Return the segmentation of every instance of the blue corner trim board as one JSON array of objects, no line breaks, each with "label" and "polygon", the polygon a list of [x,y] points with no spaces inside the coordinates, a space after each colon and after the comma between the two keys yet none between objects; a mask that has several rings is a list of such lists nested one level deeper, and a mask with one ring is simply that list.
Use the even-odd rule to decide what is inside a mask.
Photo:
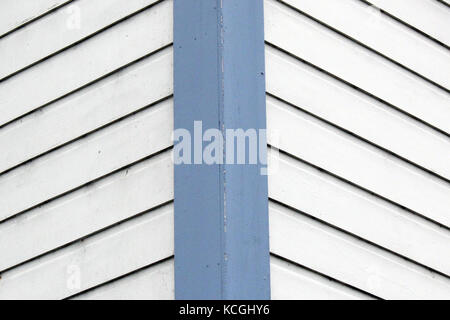
[{"label": "blue corner trim board", "polygon": [[[268,204],[267,175],[261,175],[262,161],[258,160],[256,164],[207,163],[187,164],[175,164],[175,299],[270,299],[270,268],[268,222]],[[266,119],[264,60],[264,21],[262,0],[174,0],[174,129],[186,129],[194,138],[194,121],[201,121],[203,132],[208,129],[219,129],[226,141],[226,129],[266,129]],[[237,150],[229,150],[225,147],[223,159],[227,153]]]}]

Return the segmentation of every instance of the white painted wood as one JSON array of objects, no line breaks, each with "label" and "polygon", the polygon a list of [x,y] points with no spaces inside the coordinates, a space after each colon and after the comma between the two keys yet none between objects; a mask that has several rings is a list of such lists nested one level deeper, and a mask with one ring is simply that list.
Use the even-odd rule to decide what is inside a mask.
[{"label": "white painted wood", "polygon": [[450,232],[438,226],[433,223],[406,211],[379,198],[350,185],[312,167],[280,153],[278,160],[278,171],[274,174],[269,176],[269,196],[273,199],[358,236],[369,241],[450,276]]},{"label": "white painted wood", "polygon": [[417,164],[450,180],[450,139],[444,135],[413,119],[360,92],[325,74],[267,45],[266,50],[266,75],[267,91],[276,96],[360,136]]},{"label": "white painted wood", "polygon": [[275,139],[269,135],[269,143],[274,146],[308,162],[337,175],[419,213],[444,225],[450,226],[450,184],[362,141],[275,99],[268,97],[267,104],[268,129],[277,132],[281,139]]},{"label": "white painted wood", "polygon": [[450,280],[407,261],[311,219],[280,206],[270,203],[270,214],[271,252],[309,268],[382,298],[389,299],[450,299]]},{"label": "white painted wood", "polygon": [[369,0],[372,4],[388,12],[398,18],[449,46],[450,46],[450,33],[448,32],[450,29],[450,9],[437,1],[433,0]]},{"label": "white painted wood", "polygon": [[352,41],[309,19],[280,3],[273,1],[265,0],[265,32],[267,41],[323,69],[353,84],[436,127],[450,134],[450,95],[443,90],[418,77]]},{"label": "white painted wood", "polygon": [[0,172],[8,169],[102,126],[167,96],[173,93],[173,50],[169,48],[150,57],[126,69],[50,105],[39,112],[32,113],[25,117],[0,130],[0,150],[8,150],[0,156]]},{"label": "white painted wood", "polygon": [[23,72],[18,75],[0,83],[0,125],[15,119],[20,116],[33,110],[91,82],[108,73],[151,52],[171,43],[173,39],[172,30],[172,1],[164,1],[145,11],[71,48]]},{"label": "white painted wood", "polygon": [[97,182],[17,217],[0,224],[0,271],[9,268],[109,226],[173,199],[173,166],[170,152],[166,152]]},{"label": "white painted wood", "polygon": [[285,0],[283,1],[310,15],[392,59],[445,87],[450,89],[450,52],[442,46],[432,41],[386,15],[359,0]]},{"label": "white painted wood", "polygon": [[62,249],[4,273],[0,282],[0,299],[61,299],[109,281],[173,255],[173,206],[169,205],[131,220]]},{"label": "white painted wood", "polygon": [[175,300],[174,287],[174,259],[161,263],[100,287],[75,297],[74,300]]},{"label": "white painted wood", "polygon": [[53,14],[45,16],[33,23],[19,30],[0,40],[0,61],[9,61],[0,65],[0,79],[5,77],[34,63],[60,50],[133,13],[151,4],[156,2],[156,0],[130,0],[126,1],[118,0],[80,0],[58,10]]},{"label": "white painted wood", "polygon": [[271,298],[274,300],[373,300],[373,298],[348,287],[319,275],[308,270],[294,265],[272,256],[271,261]]},{"label": "white painted wood", "polygon": [[143,158],[170,146],[172,142],[171,136],[173,128],[173,101],[169,100],[160,103],[146,110],[75,142],[44,156],[32,162],[0,176],[0,221],[15,214],[82,185],[113,171]]},{"label": "white painted wood", "polygon": [[71,1],[65,0],[2,0],[0,4],[0,36],[5,34],[13,29],[22,25],[44,14],[52,9]]}]

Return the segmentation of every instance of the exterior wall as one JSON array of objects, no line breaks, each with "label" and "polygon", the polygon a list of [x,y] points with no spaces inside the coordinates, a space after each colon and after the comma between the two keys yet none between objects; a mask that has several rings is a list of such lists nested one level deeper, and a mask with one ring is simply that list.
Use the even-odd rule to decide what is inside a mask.
[{"label": "exterior wall", "polygon": [[438,1],[375,1],[385,12],[358,0],[287,0],[283,1],[265,0],[267,106],[268,130],[276,132],[268,141],[271,148],[271,159],[280,148],[276,172],[269,177],[269,196],[272,292],[272,298],[329,298],[383,299],[450,298],[450,257],[448,250],[450,243],[450,95],[450,55],[448,49],[449,7]]},{"label": "exterior wall", "polygon": [[58,299],[71,297],[82,298],[174,298],[173,261],[173,167],[170,155],[173,120],[173,98],[172,52],[173,30],[172,1],[139,0],[9,1],[0,3],[0,61],[8,61],[0,66],[0,226],[0,299],[25,298]]},{"label": "exterior wall", "polygon": [[[248,19],[261,2],[228,1],[220,11],[215,0],[184,10],[187,2],[178,2],[180,39],[178,76],[173,77],[173,0],[3,0],[0,5],[0,62],[0,93],[0,299],[171,299],[175,297],[174,230],[174,180],[185,193],[181,199],[178,234],[181,251],[177,251],[179,279],[178,297],[203,297],[218,289],[218,298],[267,296],[266,264],[249,265],[247,257],[266,257],[267,250],[267,195],[255,192],[255,167],[220,167],[220,180],[210,167],[188,167],[188,174],[176,176],[170,157],[174,122],[174,79],[182,83],[178,111],[183,128],[199,117],[232,127],[252,127],[264,103],[255,102],[260,93],[267,106],[268,141],[271,170],[269,189],[271,294],[273,299],[450,299],[450,52],[450,8],[446,0],[264,0],[266,73],[258,68],[264,64],[259,46],[260,12]],[[193,192],[214,204],[209,206],[200,200],[190,207]],[[227,224],[227,237],[219,237],[224,220]],[[202,268],[208,268],[216,282],[212,282]],[[202,179],[196,170],[205,170],[208,179]],[[214,32],[196,27],[198,21]],[[195,229],[198,237],[185,241]],[[182,23],[195,21],[184,31]],[[246,32],[236,32],[250,22]],[[266,100],[262,85],[266,75]],[[209,19],[196,19],[202,13]]]}]

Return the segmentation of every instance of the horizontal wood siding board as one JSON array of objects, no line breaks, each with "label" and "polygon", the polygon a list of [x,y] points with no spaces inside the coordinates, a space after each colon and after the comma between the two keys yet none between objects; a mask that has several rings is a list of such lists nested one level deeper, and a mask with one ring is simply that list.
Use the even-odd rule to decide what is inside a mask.
[{"label": "horizontal wood siding board", "polygon": [[91,291],[79,295],[70,300],[174,300],[174,260],[173,259],[156,264],[115,281],[101,286]]},{"label": "horizontal wood siding board", "polygon": [[0,13],[0,37],[12,32],[16,29],[38,18],[65,4],[69,3],[74,0],[39,0],[35,1],[23,0],[2,0],[2,10]]},{"label": "horizontal wood siding board", "polygon": [[277,300],[374,300],[371,296],[350,288],[344,285],[288,262],[272,256],[271,261],[271,277],[272,299]]},{"label": "horizontal wood siding board", "polygon": [[172,48],[168,48],[141,61],[90,86],[25,117],[0,130],[0,150],[9,150],[0,160],[0,173],[5,171],[22,163],[105,125],[173,94]]},{"label": "horizontal wood siding board", "polygon": [[450,35],[448,31],[450,28],[450,9],[447,1],[447,6],[435,0],[398,0],[394,1],[390,0],[369,0],[370,3],[389,13],[420,31],[438,40],[447,46],[450,46]]},{"label": "horizontal wood siding board", "polygon": [[168,0],[158,4],[119,24],[41,63],[21,73],[17,76],[0,83],[0,126],[9,122],[70,93],[116,70],[121,67],[170,44],[173,40],[172,25],[172,1]]},{"label": "horizontal wood siding board", "polygon": [[2,278],[0,282],[0,299],[62,299],[104,283],[173,255],[173,205],[168,205],[131,220],[57,251],[14,269],[1,274]]},{"label": "horizontal wood siding board", "polygon": [[326,0],[308,0],[304,1],[292,0],[284,0],[282,1],[330,26],[400,64],[436,83],[448,89],[450,88],[450,53],[447,49],[412,30],[406,26],[375,9],[371,6],[359,0],[346,0],[342,1]]},{"label": "horizontal wood siding board", "polygon": [[318,219],[419,263],[450,276],[450,258],[448,251],[450,244],[450,232],[425,219],[419,217],[358,188],[348,184],[308,165],[280,153],[277,172],[269,177],[269,194],[270,198]]},{"label": "horizontal wood siding board", "polygon": [[158,152],[172,145],[171,137],[173,125],[173,100],[167,100],[112,125],[107,128],[76,141],[47,155],[0,176],[0,221],[38,205],[44,202],[81,186],[112,172]]},{"label": "horizontal wood siding board", "polygon": [[319,222],[270,202],[269,209],[270,215],[271,251],[280,256],[369,293],[385,299],[450,299],[450,279],[446,278],[350,236]]},{"label": "horizontal wood siding board", "polygon": [[[0,40],[0,61],[10,61],[0,66],[0,79],[7,77],[77,42],[142,9],[157,2],[159,0],[134,0],[128,1],[114,0],[106,1],[78,0],[69,6],[61,8],[50,15],[45,16],[33,23],[19,30]],[[40,36],[43,34],[47,35],[44,37]]]},{"label": "horizontal wood siding board", "polygon": [[24,214],[0,224],[0,271],[4,270],[53,250],[124,220],[146,211],[154,207],[173,200],[173,167],[170,151],[164,153],[151,158],[90,185],[44,205]]},{"label": "horizontal wood siding board", "polygon": [[267,92],[298,107],[357,135],[416,164],[449,180],[450,176],[450,167],[447,162],[450,157],[450,139],[446,136],[413,119],[393,109],[377,100],[314,68],[270,46],[266,46]]},{"label": "horizontal wood siding board", "polygon": [[448,134],[450,133],[450,94],[446,91],[413,74],[353,41],[334,32],[328,28],[316,22],[278,2],[271,0],[265,0],[265,15],[266,41],[291,53],[327,71],[382,100]]},{"label": "horizontal wood siding board", "polygon": [[269,136],[268,143],[305,161],[313,164],[336,175],[416,212],[445,226],[450,228],[450,184],[411,165],[336,128],[278,100],[268,97],[267,103],[268,123],[268,130],[278,131],[279,139]]}]

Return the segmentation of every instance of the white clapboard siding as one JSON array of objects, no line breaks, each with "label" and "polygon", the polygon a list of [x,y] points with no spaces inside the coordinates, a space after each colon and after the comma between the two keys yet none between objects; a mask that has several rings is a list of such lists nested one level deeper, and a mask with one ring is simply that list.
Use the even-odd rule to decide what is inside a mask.
[{"label": "white clapboard siding", "polygon": [[445,91],[387,60],[379,55],[340,35],[280,3],[270,0],[266,0],[265,5],[265,29],[267,41],[337,76],[411,114],[450,134],[450,95]]},{"label": "white clapboard siding", "polygon": [[409,24],[421,31],[442,42],[448,46],[450,46],[450,9],[444,5],[435,0],[370,0],[369,2],[381,9],[387,12]]},{"label": "white clapboard siding", "polygon": [[172,42],[172,1],[164,1],[121,23],[39,64],[5,81],[0,83],[0,126],[48,103],[105,75]]},{"label": "white clapboard siding", "polygon": [[272,256],[271,261],[271,298],[274,300],[372,300],[373,298],[356,290],[343,285],[335,281],[330,280],[322,276],[303,268],[294,265]]},{"label": "white clapboard siding", "polygon": [[72,1],[73,0],[1,0],[0,23],[0,36],[1,36],[22,25],[38,17],[59,6]]},{"label": "white clapboard siding", "polygon": [[450,280],[446,278],[373,246],[316,221],[278,205],[271,203],[269,208],[270,216],[271,252],[311,269],[326,275],[381,298],[388,299],[450,299]]},{"label": "white clapboard siding", "polygon": [[269,136],[269,143],[280,149],[367,189],[438,222],[449,227],[450,223],[450,184],[416,167],[389,154],[299,110],[268,96],[267,106],[268,129],[277,132],[281,139],[275,139]]},{"label": "white clapboard siding", "polygon": [[298,210],[349,232],[378,245],[446,274],[450,276],[450,232],[429,221],[408,212],[377,197],[361,190],[310,166],[280,153],[273,161],[277,160],[278,171],[269,176],[269,196],[273,199]]},{"label": "white clapboard siding", "polygon": [[117,173],[24,214],[0,224],[0,271],[6,269],[52,250],[128,218],[173,199],[173,166],[169,150],[168,152],[151,158],[130,168]]},{"label": "white clapboard siding", "polygon": [[[380,13],[371,6],[359,0],[283,0],[289,4],[305,13],[310,15],[379,52],[388,57],[435,82],[450,89],[450,53],[447,49],[388,16]],[[450,13],[448,19],[450,20]]]},{"label": "white clapboard siding", "polygon": [[104,175],[168,147],[172,144],[171,136],[173,125],[173,100],[167,100],[160,103],[84,138],[76,141],[66,146],[5,174],[0,176],[0,221],[13,215],[80,186]]},{"label": "white clapboard siding", "polygon": [[450,139],[446,136],[380,102],[309,66],[267,45],[266,50],[266,79],[268,92],[288,102],[352,132],[433,172],[434,172],[450,180]]},{"label": "white clapboard siding", "polygon": [[62,299],[106,282],[149,265],[173,255],[173,205],[168,205],[116,226],[93,236],[4,273],[0,282],[0,299]]},{"label": "white clapboard siding", "polygon": [[171,259],[140,271],[87,292],[73,298],[75,300],[171,300],[175,299],[174,288],[174,261]]},{"label": "white clapboard siding", "polygon": [[0,172],[4,171],[51,149],[78,137],[163,98],[173,94],[172,47],[151,56],[82,90],[68,96],[46,107],[39,112],[35,112],[11,124],[0,130],[0,150],[9,150],[0,156]]},{"label": "white clapboard siding", "polygon": [[33,23],[22,28],[0,40],[0,61],[9,61],[0,65],[0,79],[5,77],[34,63],[84,38],[109,25],[157,1],[158,0],[130,0],[126,1],[120,0],[79,0],[67,7],[61,8],[51,15],[47,15]]}]

